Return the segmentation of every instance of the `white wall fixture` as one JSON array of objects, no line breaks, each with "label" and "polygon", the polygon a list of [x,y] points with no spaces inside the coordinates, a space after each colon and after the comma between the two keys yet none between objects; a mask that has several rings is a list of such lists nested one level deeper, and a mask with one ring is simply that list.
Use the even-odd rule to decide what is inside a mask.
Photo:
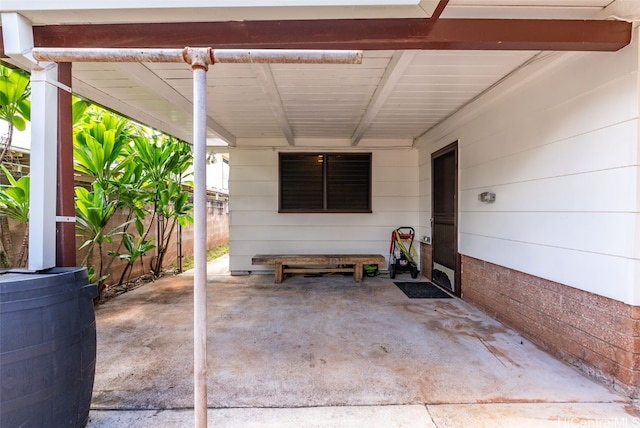
[{"label": "white wall fixture", "polygon": [[491,203],[495,202],[496,198],[496,194],[492,192],[483,192],[478,195],[478,200],[485,203]]}]

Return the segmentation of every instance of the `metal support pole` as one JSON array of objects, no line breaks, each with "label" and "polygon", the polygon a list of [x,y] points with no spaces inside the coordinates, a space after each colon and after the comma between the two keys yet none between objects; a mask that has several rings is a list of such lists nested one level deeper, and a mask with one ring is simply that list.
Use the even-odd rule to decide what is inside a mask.
[{"label": "metal support pole", "polygon": [[99,49],[81,48],[68,49],[64,48],[34,48],[32,52],[33,57],[39,61],[72,62],[185,62],[192,64],[194,56],[200,56],[202,62],[206,64],[223,63],[294,63],[317,64],[358,64],[362,62],[363,51],[321,50],[311,51],[307,50],[247,49],[242,50],[230,49],[192,48],[187,47],[183,49],[145,49],[103,48]]},{"label": "metal support pole", "polygon": [[337,51],[273,50],[215,50],[209,47],[199,48],[187,48],[181,49],[87,49],[33,48],[31,53],[37,61],[68,62],[185,62],[191,65],[193,72],[193,116],[194,200],[194,352],[194,397],[195,427],[200,428],[207,427],[207,320],[206,265],[207,221],[206,174],[207,94],[206,77],[208,66],[217,62],[230,63],[257,63],[358,64],[362,62],[362,51]]},{"label": "metal support pole", "polygon": [[207,428],[207,295],[206,291],[207,271],[207,217],[206,172],[206,142],[207,90],[206,81],[207,65],[201,58],[197,58],[192,61],[193,77],[193,138],[194,184],[193,194],[194,206],[194,262],[195,266],[194,279],[194,396],[195,428]]}]

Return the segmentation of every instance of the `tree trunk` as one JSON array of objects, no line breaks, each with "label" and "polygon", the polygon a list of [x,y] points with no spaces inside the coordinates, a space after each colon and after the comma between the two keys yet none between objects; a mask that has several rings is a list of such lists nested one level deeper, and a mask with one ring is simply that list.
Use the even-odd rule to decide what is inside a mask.
[{"label": "tree trunk", "polygon": [[[157,244],[156,249],[156,256],[151,258],[150,267],[154,277],[156,278],[160,276],[160,271],[162,256],[164,249],[164,238],[165,222],[165,218],[159,215],[158,215],[156,219],[156,240]],[[145,237],[146,240],[146,234]]]},{"label": "tree trunk", "polygon": [[[98,278],[102,278],[103,274],[103,254],[102,243],[98,243],[98,251],[99,261],[98,263],[99,267],[98,274]],[[104,292],[106,288],[106,284],[104,279],[100,279],[98,282],[98,299],[102,299]]]},{"label": "tree trunk", "polygon": [[133,264],[127,263],[124,268],[118,281],[117,285],[122,285],[122,284],[124,281],[125,276],[131,269]]},{"label": "tree trunk", "polygon": [[28,256],[29,232],[29,223],[25,224],[26,229],[18,256],[16,264],[17,267],[26,267],[27,265]]},{"label": "tree trunk", "polygon": [[4,267],[12,267],[12,266],[16,260],[12,237],[8,221],[8,217],[4,216],[0,216],[0,224],[1,242],[8,265]]},{"label": "tree trunk", "polygon": [[163,268],[164,258],[168,249],[169,243],[176,224],[177,220],[174,218],[169,229],[169,233],[166,233],[166,227],[163,231],[163,242],[161,243],[161,247],[156,260],[156,267],[159,277],[159,274]]},{"label": "tree trunk", "polygon": [[[126,233],[129,227],[129,223],[131,220],[134,214],[132,209],[129,209],[129,212],[126,219],[127,226],[123,229],[123,234]],[[112,264],[116,258],[116,256],[115,255],[110,258],[105,269],[110,272]],[[121,239],[116,250],[114,254],[118,254],[119,254],[120,251],[122,247],[123,243],[122,239]]]},{"label": "tree trunk", "polygon": [[5,142],[5,146],[0,154],[0,162],[2,162],[5,157],[10,151],[10,147],[11,147],[14,128],[13,124],[12,122],[8,122],[8,131]]}]

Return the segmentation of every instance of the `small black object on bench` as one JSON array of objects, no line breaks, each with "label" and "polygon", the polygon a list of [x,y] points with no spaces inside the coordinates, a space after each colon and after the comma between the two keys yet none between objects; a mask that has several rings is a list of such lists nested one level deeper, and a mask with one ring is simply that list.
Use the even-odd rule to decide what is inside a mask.
[{"label": "small black object on bench", "polygon": [[[367,264],[385,264],[385,256],[373,254],[353,254],[331,255],[316,255],[309,254],[305,255],[257,255],[252,258],[252,265],[275,265],[275,283],[281,283],[284,279],[284,274],[289,273],[340,273],[344,272],[353,273],[355,282],[362,282],[363,278],[363,267]],[[328,266],[341,266],[339,267],[326,267]]]}]

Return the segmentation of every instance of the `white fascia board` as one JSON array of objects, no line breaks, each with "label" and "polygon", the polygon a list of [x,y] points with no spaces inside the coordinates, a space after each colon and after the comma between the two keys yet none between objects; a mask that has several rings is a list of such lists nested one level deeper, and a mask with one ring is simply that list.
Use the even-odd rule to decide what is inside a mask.
[{"label": "white fascia board", "polygon": [[191,20],[198,17],[209,16],[216,17],[212,21],[241,20],[314,19],[355,19],[378,18],[430,18],[440,0],[252,0],[246,1],[239,5],[237,0],[114,0],[107,2],[100,2],[81,0],[5,0],[0,3],[0,10],[15,11],[26,16],[36,24],[56,24],[127,22],[168,22],[184,19]]}]

